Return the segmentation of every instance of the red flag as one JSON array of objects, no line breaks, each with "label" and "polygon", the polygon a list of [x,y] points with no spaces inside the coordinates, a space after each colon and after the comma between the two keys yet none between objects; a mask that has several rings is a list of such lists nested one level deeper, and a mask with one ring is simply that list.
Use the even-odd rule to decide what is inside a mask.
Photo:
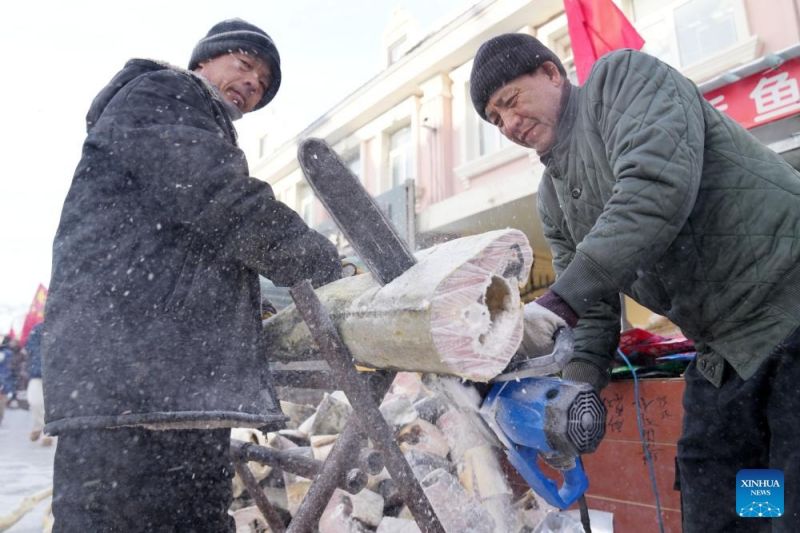
[{"label": "red flag", "polygon": [[638,50],[644,45],[644,41],[619,8],[614,4],[613,0],[563,0],[568,23],[568,29],[579,83],[583,82],[587,77],[595,61],[608,52],[623,48],[632,48]]},{"label": "red flag", "polygon": [[43,321],[44,317],[45,303],[47,295],[47,290],[41,283],[39,285],[24,321],[20,337],[20,345],[24,346],[31,330],[35,325]]}]

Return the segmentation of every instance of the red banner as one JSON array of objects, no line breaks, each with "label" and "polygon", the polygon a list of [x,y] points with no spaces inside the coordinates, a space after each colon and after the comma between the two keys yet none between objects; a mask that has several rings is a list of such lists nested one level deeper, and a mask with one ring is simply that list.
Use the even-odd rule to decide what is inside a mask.
[{"label": "red banner", "polygon": [[800,58],[795,58],[786,61],[778,67],[754,74],[725,86],[703,94],[717,109],[724,112],[746,128],[753,128],[800,112]]},{"label": "red banner", "polygon": [[20,345],[24,346],[31,330],[35,325],[43,321],[44,317],[45,303],[47,295],[47,289],[40,283],[39,285],[24,321],[20,337]]},{"label": "red banner", "polygon": [[583,82],[588,75],[594,62],[602,56],[611,51],[624,48],[632,48],[638,50],[644,45],[644,41],[633,26],[627,19],[622,11],[614,4],[613,0],[564,0],[564,7],[568,24],[568,29],[579,83]]}]

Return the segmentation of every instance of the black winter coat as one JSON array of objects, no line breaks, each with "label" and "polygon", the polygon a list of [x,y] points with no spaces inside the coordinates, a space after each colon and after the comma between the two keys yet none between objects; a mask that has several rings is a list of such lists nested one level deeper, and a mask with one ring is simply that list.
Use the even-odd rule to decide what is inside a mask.
[{"label": "black winter coat", "polygon": [[234,127],[216,91],[202,78],[188,71],[147,60],[131,60],[96,97],[87,116],[88,134],[64,207],[53,248],[53,270],[47,304],[43,345],[46,431],[52,434],[71,429],[141,425],[160,428],[265,427],[284,420],[275,399],[267,366],[267,350],[261,338],[259,273],[284,286],[309,278],[317,286],[337,278],[340,270],[335,247],[321,235],[309,229],[295,212],[276,200],[269,185],[250,176],[243,152],[237,147]]}]

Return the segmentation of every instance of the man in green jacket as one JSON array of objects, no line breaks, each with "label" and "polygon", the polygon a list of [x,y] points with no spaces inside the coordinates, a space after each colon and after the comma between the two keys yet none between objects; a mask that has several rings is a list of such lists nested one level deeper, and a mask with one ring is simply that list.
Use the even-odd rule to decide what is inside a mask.
[{"label": "man in green jacket", "polygon": [[524,34],[504,34],[483,43],[475,58],[471,75],[471,97],[478,114],[516,143],[536,150],[546,168],[538,191],[538,209],[552,252],[557,279],[548,292],[526,307],[526,348],[547,344],[555,329],[565,323],[575,329],[576,348],[562,375],[602,388],[608,382],[608,369],[619,338],[619,293],[623,293],[679,326],[696,344],[698,356],[685,372],[684,429],[677,448],[685,532],[760,530],[767,520],[739,517],[735,495],[738,470],[776,468],[785,474],[785,506],[782,517],[769,520],[775,531],[800,531],[800,457],[795,448],[800,439],[800,206],[800,174],[731,119],[714,109],[690,80],[656,58],[631,50],[616,51],[598,60],[583,87],[570,85],[560,60],[536,39]]}]

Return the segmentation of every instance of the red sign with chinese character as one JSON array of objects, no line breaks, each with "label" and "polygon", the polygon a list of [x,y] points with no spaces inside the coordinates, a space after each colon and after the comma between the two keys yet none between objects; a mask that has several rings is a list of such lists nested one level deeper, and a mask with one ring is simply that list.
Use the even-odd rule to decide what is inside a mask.
[{"label": "red sign with chinese character", "polygon": [[724,112],[746,128],[753,128],[800,112],[800,58],[794,58],[785,62],[779,67],[754,74],[730,84],[703,94],[715,107]]}]

